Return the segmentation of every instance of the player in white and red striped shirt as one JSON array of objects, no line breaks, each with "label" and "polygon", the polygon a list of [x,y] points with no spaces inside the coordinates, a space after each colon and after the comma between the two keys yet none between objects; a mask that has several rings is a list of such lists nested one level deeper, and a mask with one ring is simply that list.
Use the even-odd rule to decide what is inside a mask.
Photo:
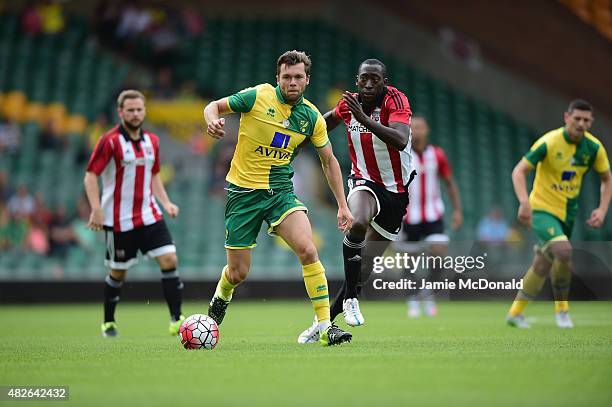
[{"label": "player in white and red striped shirt", "polygon": [[[111,268],[105,282],[104,321],[102,329],[103,336],[116,336],[115,309],[119,299],[120,291],[128,269],[136,263],[138,251],[156,260],[161,268],[163,291],[171,314],[170,333],[177,334],[182,319],[181,308],[183,284],[178,276],[176,248],[155,198],[159,199],[165,211],[172,217],[178,216],[179,208],[171,202],[160,179],[159,140],[155,134],[144,131],[141,127],[146,114],[144,96],[136,90],[125,90],[118,96],[117,109],[121,122],[104,135],[98,142],[90,158],[84,181],[86,193],[92,210],[88,226],[94,230],[105,230],[107,249],[105,264]],[[97,177],[102,177],[103,190],[101,200]]]},{"label": "player in white and red striped shirt", "polygon": [[[345,92],[335,109],[324,114],[328,131],[343,123],[346,127],[352,167],[348,182],[350,190],[347,200],[355,221],[343,242],[345,281],[330,309],[331,321],[342,312],[346,323],[352,326],[364,325],[357,298],[361,287],[367,280],[372,270],[372,258],[383,253],[388,244],[397,238],[408,201],[408,188],[412,175],[410,156],[410,105],[404,93],[387,84],[386,66],[378,59],[368,59],[360,64],[356,78],[357,94]],[[308,343],[312,338],[315,324],[300,335],[297,342]],[[367,242],[377,242],[367,247],[367,254],[363,250]]]},{"label": "player in white and red striped shirt", "polygon": [[[430,254],[434,256],[442,256],[446,254],[449,239],[444,230],[443,219],[445,209],[442,199],[440,181],[444,183],[453,207],[452,222],[452,230],[460,227],[463,221],[459,191],[456,183],[452,175],[451,167],[445,153],[441,147],[428,143],[429,127],[425,118],[420,115],[414,115],[411,122],[412,136],[412,163],[417,174],[410,186],[410,200],[403,221],[403,237],[406,242],[413,242],[424,241]],[[431,316],[435,315],[437,311],[432,291],[423,290],[409,298],[409,316],[416,317],[420,315],[420,298],[424,303],[426,313]],[[443,270],[429,270],[429,279],[436,279]]]}]

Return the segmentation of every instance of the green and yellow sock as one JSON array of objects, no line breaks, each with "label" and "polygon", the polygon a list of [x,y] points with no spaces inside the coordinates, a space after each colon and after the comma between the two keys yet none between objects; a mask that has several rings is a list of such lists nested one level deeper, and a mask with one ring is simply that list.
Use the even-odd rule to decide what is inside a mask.
[{"label": "green and yellow sock", "polygon": [[319,260],[315,263],[302,266],[303,277],[307,292],[312,304],[320,326],[328,326],[330,323],[330,311],[328,286],[324,268]]},{"label": "green and yellow sock", "polygon": [[551,269],[551,279],[554,301],[555,299],[555,313],[569,311],[569,305],[568,300],[571,281],[571,264],[561,262],[557,260],[554,260]]},{"label": "green and yellow sock", "polygon": [[222,271],[221,276],[216,288],[215,295],[219,297],[225,301],[230,301],[235,288],[238,284],[233,284],[228,280],[227,276],[227,272],[228,266],[226,265]]},{"label": "green and yellow sock", "polygon": [[535,273],[533,267],[530,267],[523,279],[523,289],[519,291],[508,313],[511,317],[515,317],[523,312],[529,301],[535,299],[539,293],[545,281],[545,278]]}]

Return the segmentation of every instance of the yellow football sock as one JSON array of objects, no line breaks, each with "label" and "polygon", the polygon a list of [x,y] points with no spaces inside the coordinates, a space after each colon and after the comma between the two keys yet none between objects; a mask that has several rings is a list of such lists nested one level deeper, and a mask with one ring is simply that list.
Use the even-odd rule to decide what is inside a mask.
[{"label": "yellow football sock", "polygon": [[329,323],[330,319],[330,310],[328,286],[324,267],[319,260],[315,263],[302,266],[303,277],[307,292],[312,304],[319,323]]},{"label": "yellow football sock", "polygon": [[561,262],[557,260],[554,260],[551,269],[551,279],[554,301],[555,299],[555,312],[567,312],[569,309],[568,299],[571,282],[571,268],[570,264]]},{"label": "yellow football sock", "polygon": [[561,312],[568,312],[569,310],[569,302],[567,301],[555,301],[555,311],[556,313]]},{"label": "yellow football sock", "polygon": [[228,266],[226,265],[222,271],[221,276],[216,288],[215,295],[226,301],[230,301],[232,297],[233,292],[237,284],[233,284],[228,280],[226,272],[227,272]]},{"label": "yellow football sock", "polygon": [[509,315],[513,317],[523,312],[529,301],[535,299],[542,288],[546,278],[536,274],[531,266],[523,278],[523,289],[518,292],[514,301],[509,311]]}]

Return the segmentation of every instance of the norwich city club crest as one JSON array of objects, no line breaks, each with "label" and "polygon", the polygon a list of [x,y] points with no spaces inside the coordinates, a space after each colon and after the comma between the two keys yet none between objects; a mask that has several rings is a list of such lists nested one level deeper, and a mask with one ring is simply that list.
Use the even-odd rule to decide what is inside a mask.
[{"label": "norwich city club crest", "polygon": [[305,120],[300,120],[300,129],[302,133],[305,133],[307,129],[308,125],[308,122]]}]

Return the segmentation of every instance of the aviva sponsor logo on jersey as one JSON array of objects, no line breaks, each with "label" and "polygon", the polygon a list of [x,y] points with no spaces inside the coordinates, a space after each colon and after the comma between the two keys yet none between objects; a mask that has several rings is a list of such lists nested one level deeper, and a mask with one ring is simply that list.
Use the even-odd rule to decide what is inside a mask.
[{"label": "aviva sponsor logo on jersey", "polygon": [[286,160],[292,157],[290,153],[280,149],[286,149],[292,136],[278,132],[276,132],[271,142],[270,147],[260,146],[255,149],[255,152],[260,154],[261,156],[270,157],[276,159]]},{"label": "aviva sponsor logo on jersey", "polygon": [[577,175],[576,171],[563,171],[561,175],[561,183],[556,183],[551,185],[551,188],[556,191],[572,192],[578,189],[580,187],[575,184],[571,184],[571,183]]},{"label": "aviva sponsor logo on jersey", "polygon": [[564,171],[562,172],[561,181],[571,181],[575,178],[576,174],[576,171]]},{"label": "aviva sponsor logo on jersey", "polygon": [[282,148],[287,148],[289,142],[291,137],[289,135],[278,132],[275,132],[274,136],[270,145],[271,147]]}]

